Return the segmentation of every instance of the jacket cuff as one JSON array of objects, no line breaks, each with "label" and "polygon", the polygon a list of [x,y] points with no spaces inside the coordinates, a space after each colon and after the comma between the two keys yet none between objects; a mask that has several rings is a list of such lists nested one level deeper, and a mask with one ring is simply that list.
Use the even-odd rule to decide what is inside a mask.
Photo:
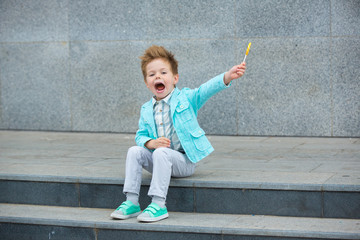
[{"label": "jacket cuff", "polygon": [[153,139],[149,137],[142,137],[136,141],[136,144],[141,147],[143,147],[147,149],[145,146],[146,142],[150,141],[151,140]]},{"label": "jacket cuff", "polygon": [[231,85],[232,81],[230,81],[230,83],[226,85],[224,81],[225,74],[226,72],[223,73],[218,76],[221,76],[221,79],[224,86],[224,88],[229,88]]}]

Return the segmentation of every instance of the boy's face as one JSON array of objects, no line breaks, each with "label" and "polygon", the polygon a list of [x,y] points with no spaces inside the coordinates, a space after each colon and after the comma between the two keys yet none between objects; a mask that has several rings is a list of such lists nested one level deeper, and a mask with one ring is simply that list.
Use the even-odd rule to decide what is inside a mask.
[{"label": "boy's face", "polygon": [[165,98],[169,93],[171,93],[178,81],[179,76],[178,74],[174,75],[171,70],[170,64],[164,60],[159,58],[152,61],[146,66],[146,85],[155,96],[158,101]]}]

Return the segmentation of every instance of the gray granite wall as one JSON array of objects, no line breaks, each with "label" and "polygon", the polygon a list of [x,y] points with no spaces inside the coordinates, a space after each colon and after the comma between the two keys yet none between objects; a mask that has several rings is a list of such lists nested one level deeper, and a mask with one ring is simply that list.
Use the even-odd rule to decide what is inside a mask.
[{"label": "gray granite wall", "polygon": [[46,0],[0,0],[0,129],[113,132],[136,132],[140,106],[152,96],[143,82],[138,57],[152,44],[162,45],[174,52],[179,62],[180,81],[178,86],[195,88],[205,81],[242,61],[248,42],[253,42],[247,61],[247,74],[241,79],[233,83],[231,88],[216,95],[199,111],[199,122],[208,134],[246,135],[317,136],[360,136],[360,0],[214,0],[209,1],[191,0],[174,1],[152,0],[133,1],[123,0]]}]

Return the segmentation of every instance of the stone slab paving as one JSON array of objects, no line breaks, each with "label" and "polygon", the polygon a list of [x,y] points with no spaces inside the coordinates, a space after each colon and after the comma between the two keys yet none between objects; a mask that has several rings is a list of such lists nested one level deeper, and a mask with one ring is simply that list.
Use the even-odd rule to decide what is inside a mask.
[{"label": "stone slab paving", "polygon": [[[360,191],[360,138],[354,138],[254,137],[230,136],[208,136],[215,149],[211,155],[198,163],[196,172],[192,177],[184,178],[173,178],[171,184],[175,186],[188,186],[229,188],[286,189],[293,190]],[[87,183],[121,184],[124,180],[125,159],[128,148],[134,144],[134,134],[47,132],[21,131],[0,131],[0,178],[11,180],[27,180],[71,182],[75,181]],[[149,183],[151,175],[144,172],[144,184]]]},{"label": "stone slab paving", "polygon": [[29,224],[87,228],[93,228],[101,232],[101,229],[153,231],[212,234],[233,235],[288,237],[309,238],[342,239],[360,239],[360,220],[342,219],[298,218],[296,217],[285,217],[254,215],[239,215],[186,213],[170,212],[168,219],[154,223],[138,223],[136,219],[120,220],[112,220],[109,216],[112,210],[107,209],[85,208],[55,207],[12,204],[0,204],[0,223]]}]

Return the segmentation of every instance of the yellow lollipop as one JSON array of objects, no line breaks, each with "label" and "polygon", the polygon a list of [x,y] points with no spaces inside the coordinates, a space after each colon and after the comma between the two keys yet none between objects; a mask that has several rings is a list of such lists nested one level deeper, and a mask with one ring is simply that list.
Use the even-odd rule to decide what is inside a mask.
[{"label": "yellow lollipop", "polygon": [[245,56],[243,61],[244,63],[249,52],[251,45],[251,41],[248,45]]}]

